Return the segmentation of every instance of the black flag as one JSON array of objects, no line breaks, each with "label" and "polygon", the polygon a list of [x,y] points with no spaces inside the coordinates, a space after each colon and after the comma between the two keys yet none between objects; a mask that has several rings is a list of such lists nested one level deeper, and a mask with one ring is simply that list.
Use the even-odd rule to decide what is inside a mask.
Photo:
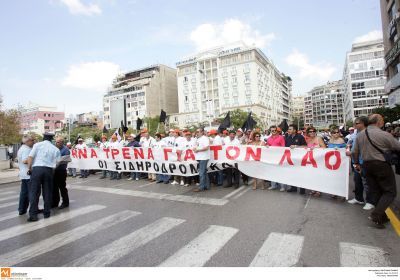
[{"label": "black flag", "polygon": [[107,134],[108,132],[108,131],[105,125],[104,125],[103,129],[103,133]]},{"label": "black flag", "polygon": [[136,130],[139,131],[142,125],[143,121],[139,118],[137,118],[136,125]]},{"label": "black flag", "polygon": [[162,108],[161,110],[159,122],[162,123],[166,124],[165,123],[166,117],[167,117],[166,113]]},{"label": "black flag", "polygon": [[224,130],[230,127],[231,125],[230,115],[230,111],[229,111],[224,119],[218,128],[218,132],[220,133]]},{"label": "black flag", "polygon": [[126,134],[127,130],[128,132],[128,127],[125,126],[122,120],[121,121],[121,125],[122,133],[125,134]]},{"label": "black flag", "polygon": [[279,125],[278,127],[281,128],[281,129],[285,134],[286,132],[287,131],[289,127],[285,118]]},{"label": "black flag", "polygon": [[257,122],[253,119],[251,115],[253,113],[251,112],[250,112],[245,122],[242,127],[243,132],[247,131],[248,130],[252,130],[257,124]]}]

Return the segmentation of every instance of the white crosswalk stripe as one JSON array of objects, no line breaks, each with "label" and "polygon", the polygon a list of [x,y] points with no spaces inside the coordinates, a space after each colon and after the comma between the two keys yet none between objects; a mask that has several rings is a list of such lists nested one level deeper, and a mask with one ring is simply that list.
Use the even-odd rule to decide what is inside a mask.
[{"label": "white crosswalk stripe", "polygon": [[65,266],[82,266],[86,267],[99,266],[106,266],[119,259],[127,255],[136,249],[148,243],[168,231],[184,222],[186,220],[164,217],[151,224],[137,230],[109,244],[75,260]]},{"label": "white crosswalk stripe", "polygon": [[12,196],[0,197],[0,201],[4,201],[14,199],[19,198],[19,195],[14,195]]},{"label": "white crosswalk stripe", "polygon": [[272,232],[274,233],[270,233],[267,239],[264,243],[251,263],[250,266],[263,267],[290,267],[296,265],[300,257],[301,252],[303,245],[304,238],[303,236],[287,234]]},{"label": "white crosswalk stripe", "polygon": [[18,205],[20,203],[18,202],[8,202],[10,203],[5,203],[0,205],[0,208],[6,208],[12,206]]},{"label": "white crosswalk stripe", "polygon": [[159,266],[174,267],[198,267],[202,266],[225,245],[238,231],[238,229],[227,227],[212,225],[204,232],[161,264]]},{"label": "white crosswalk stripe", "polygon": [[106,208],[105,206],[99,205],[91,205],[84,207],[75,209],[71,211],[61,213],[51,217],[50,219],[42,219],[36,222],[19,225],[5,229],[0,232],[0,241],[2,241],[22,234],[36,230],[42,228],[71,219],[79,216]]},{"label": "white crosswalk stripe", "polygon": [[388,258],[388,254],[381,248],[352,243],[340,242],[340,265],[343,267],[386,267],[391,265],[391,264]]},{"label": "white crosswalk stripe", "polygon": [[138,215],[142,213],[126,210],[121,212],[120,212],[87,224],[80,226],[69,231],[64,232],[45,239],[41,241],[28,245],[0,256],[1,261],[3,266],[12,266],[53,250],[66,245],[101,230],[111,227]]},{"label": "white crosswalk stripe", "polygon": [[[4,221],[7,220],[17,217],[18,212],[16,211],[11,211],[13,212],[6,213],[1,215],[0,217],[0,221]],[[26,216],[22,216],[25,218],[26,220]]]},{"label": "white crosswalk stripe", "polygon": [[4,196],[5,195],[16,194],[16,191],[6,191],[4,192],[0,192],[0,197]]}]

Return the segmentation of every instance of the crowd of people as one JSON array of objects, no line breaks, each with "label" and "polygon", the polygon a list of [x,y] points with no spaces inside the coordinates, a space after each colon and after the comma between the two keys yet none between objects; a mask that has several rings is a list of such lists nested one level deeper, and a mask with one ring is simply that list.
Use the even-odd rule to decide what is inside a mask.
[{"label": "crowd of people", "polygon": [[[240,180],[247,186],[250,182],[254,191],[258,188],[293,193],[298,192],[302,195],[306,194],[306,189],[286,185],[279,182],[271,182],[249,177],[234,167],[214,172],[207,172],[207,165],[210,158],[210,145],[224,145],[237,146],[244,145],[288,147],[292,149],[304,148],[311,149],[322,148],[347,149],[346,154],[351,158],[354,175],[355,195],[348,203],[364,205],[364,210],[373,210],[370,216],[372,224],[381,229],[388,220],[385,211],[396,196],[396,186],[393,170],[385,155],[388,151],[400,151],[400,127],[384,124],[382,116],[375,114],[368,117],[359,117],[355,119],[354,126],[346,130],[342,127],[331,126],[330,130],[325,130],[318,132],[316,128],[310,126],[301,130],[294,124],[289,125],[287,131],[283,132],[281,128],[274,125],[264,131],[259,129],[245,130],[240,129],[218,131],[213,128],[206,132],[202,127],[194,131],[174,129],[170,129],[167,136],[157,133],[152,137],[146,129],[141,130],[140,135],[128,134],[121,140],[118,134],[113,134],[109,140],[105,135],[96,145],[100,148],[138,147],[153,148],[172,147],[179,150],[192,149],[195,155],[198,164],[198,175],[189,177],[160,174],[132,172],[128,173],[103,170],[100,179],[119,180],[126,176],[126,180],[140,180],[144,179],[159,183],[186,186],[195,185],[194,192],[202,192],[210,189],[211,184],[220,187],[230,187],[239,188]],[[69,203],[65,182],[67,174],[67,165],[65,161],[61,164],[56,165],[60,157],[69,155],[71,149],[85,149],[86,145],[81,137],[74,146],[69,142],[64,146],[62,137],[57,137],[56,142],[56,148],[45,136],[44,145],[39,143],[32,147],[32,138],[28,136],[23,138],[24,144],[18,152],[18,158],[20,163],[21,185],[21,196],[19,210],[20,215],[25,214],[30,203],[30,221],[36,220],[39,212],[37,206],[41,183],[45,202],[43,212],[45,218],[50,216],[50,208],[58,206],[61,193],[62,201],[60,208],[68,207]],[[69,176],[77,177],[77,170],[70,167],[68,171]],[[86,178],[89,174],[89,170],[80,170],[80,178]],[[309,190],[310,195],[317,197],[321,196],[320,192]],[[27,175],[27,171],[32,171],[32,176]],[[31,190],[27,196],[27,189]],[[51,172],[55,167],[55,173]]]}]

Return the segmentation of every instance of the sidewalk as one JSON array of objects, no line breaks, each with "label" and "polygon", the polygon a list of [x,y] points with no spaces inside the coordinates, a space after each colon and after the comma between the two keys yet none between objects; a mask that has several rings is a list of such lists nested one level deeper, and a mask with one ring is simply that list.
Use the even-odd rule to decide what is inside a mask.
[{"label": "sidewalk", "polygon": [[1,186],[1,185],[20,181],[19,176],[18,178],[19,169],[13,168],[15,169],[10,169],[0,170],[0,188]]}]

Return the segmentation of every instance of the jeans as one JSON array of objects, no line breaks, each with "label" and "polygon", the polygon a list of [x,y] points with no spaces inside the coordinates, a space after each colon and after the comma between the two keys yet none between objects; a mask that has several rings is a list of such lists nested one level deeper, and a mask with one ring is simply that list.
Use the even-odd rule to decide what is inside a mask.
[{"label": "jeans", "polygon": [[364,202],[364,190],[366,194],[365,198],[365,202],[372,204],[372,200],[370,192],[368,189],[368,186],[366,181],[364,169],[363,169],[361,173],[354,171],[353,176],[355,188],[354,191],[355,195],[355,199],[361,202]]},{"label": "jeans", "polygon": [[81,169],[80,172],[80,177],[87,178],[89,174],[89,170],[85,170]]},{"label": "jeans", "polygon": [[209,160],[198,160],[199,166],[199,174],[200,180],[199,189],[201,190],[210,189],[210,183],[209,178],[207,172],[207,165]]},{"label": "jeans", "polygon": [[168,183],[169,181],[169,177],[170,177],[169,175],[161,174],[156,174],[156,180],[157,182],[161,182]]},{"label": "jeans", "polygon": [[68,168],[68,175],[71,176],[76,177],[76,168]]},{"label": "jeans", "polygon": [[43,210],[44,215],[50,215],[50,212],[52,200],[53,178],[53,169],[48,167],[33,167],[32,170],[30,191],[30,195],[29,199],[30,201],[29,213],[30,217],[37,217],[38,211],[38,207],[39,199],[41,192],[43,193],[44,207],[44,212]]},{"label": "jeans", "polygon": [[68,206],[69,204],[69,200],[68,191],[66,187],[66,180],[67,174],[65,170],[55,170],[53,183],[52,204],[52,208],[57,207],[58,207],[60,200],[60,194],[61,192],[62,201],[62,205]]},{"label": "jeans", "polygon": [[229,168],[225,170],[228,184],[228,186],[230,186],[234,185],[235,187],[239,187],[240,173],[240,172],[238,169],[234,168]]},{"label": "jeans", "polygon": [[105,170],[102,170],[102,176],[100,177],[105,178],[107,177],[107,172],[109,171]]},{"label": "jeans", "polygon": [[281,187],[281,183],[273,182],[271,180],[271,186],[273,189],[277,189]]},{"label": "jeans", "polygon": [[116,171],[110,171],[111,175],[110,174],[110,179],[113,180],[117,179],[117,180],[121,179],[122,175],[122,174]]},{"label": "jeans", "polygon": [[131,172],[130,175],[130,177],[132,180],[139,179],[139,175],[141,175],[137,172]]},{"label": "jeans", "polygon": [[19,213],[24,213],[27,211],[29,204],[29,195],[30,183],[30,179],[22,179],[21,182],[21,188],[19,200],[19,205],[18,209]]}]

